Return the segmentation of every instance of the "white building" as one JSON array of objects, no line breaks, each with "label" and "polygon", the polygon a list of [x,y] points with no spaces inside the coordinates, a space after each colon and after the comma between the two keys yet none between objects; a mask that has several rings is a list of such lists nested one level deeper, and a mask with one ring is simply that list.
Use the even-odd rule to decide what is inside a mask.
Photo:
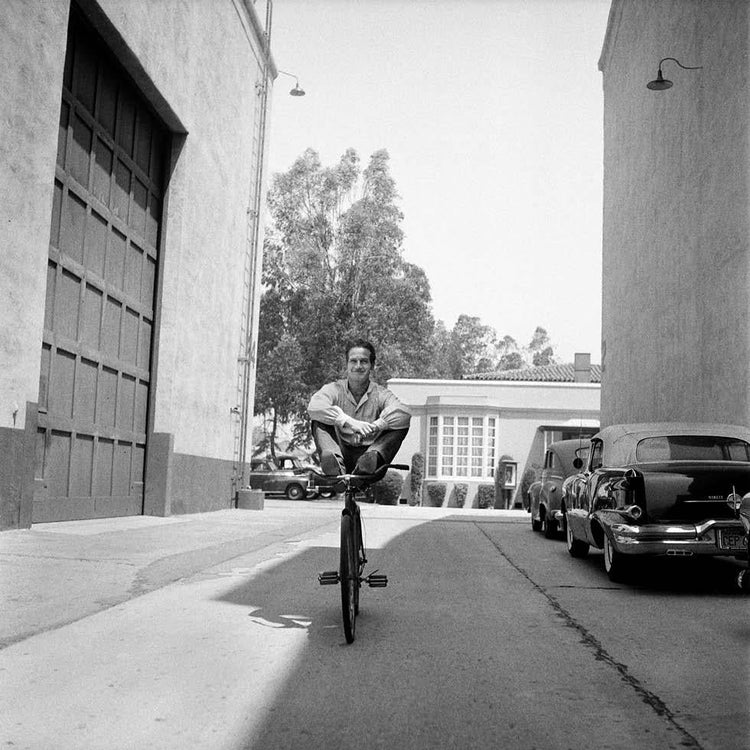
[{"label": "white building", "polygon": [[520,488],[524,471],[540,467],[546,446],[558,439],[594,434],[599,424],[601,370],[598,365],[591,365],[589,354],[577,354],[575,364],[546,366],[479,375],[472,379],[455,381],[439,380],[392,379],[387,385],[413,413],[411,427],[395,461],[409,463],[416,452],[425,457],[425,483],[440,482],[447,484],[445,497],[447,502],[454,484],[468,484],[465,507],[476,507],[478,486],[494,483],[495,470],[501,458],[506,455],[517,465],[511,503],[521,503]]}]

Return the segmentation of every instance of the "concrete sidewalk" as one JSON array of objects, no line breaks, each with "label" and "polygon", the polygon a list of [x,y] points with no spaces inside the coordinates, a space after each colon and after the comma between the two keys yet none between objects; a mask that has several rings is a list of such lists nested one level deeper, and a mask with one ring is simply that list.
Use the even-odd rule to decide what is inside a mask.
[{"label": "concrete sidewalk", "polygon": [[[0,649],[36,634],[60,627],[149,592],[241,555],[265,550],[290,538],[338,523],[342,503],[336,499],[299,502],[266,498],[262,511],[230,509],[206,513],[166,517],[143,516],[38,524],[27,530],[7,531],[0,534]],[[445,519],[466,520],[477,517],[488,522],[526,523],[529,514],[520,510],[495,511],[401,506],[368,506],[368,513],[432,520]]]}]

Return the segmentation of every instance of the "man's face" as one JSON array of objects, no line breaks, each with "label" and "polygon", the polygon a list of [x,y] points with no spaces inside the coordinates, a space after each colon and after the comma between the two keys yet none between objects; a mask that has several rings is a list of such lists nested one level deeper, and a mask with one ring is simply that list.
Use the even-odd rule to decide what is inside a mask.
[{"label": "man's face", "polygon": [[349,382],[355,385],[362,385],[368,382],[372,368],[369,351],[363,347],[354,347],[349,350],[347,361],[347,375]]}]

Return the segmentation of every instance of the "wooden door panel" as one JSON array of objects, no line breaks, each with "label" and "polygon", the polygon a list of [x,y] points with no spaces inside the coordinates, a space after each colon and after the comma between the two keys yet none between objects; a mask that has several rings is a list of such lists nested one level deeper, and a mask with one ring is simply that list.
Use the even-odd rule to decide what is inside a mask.
[{"label": "wooden door panel", "polygon": [[33,522],[142,513],[144,458],[146,452],[155,285],[163,191],[161,182],[170,141],[168,132],[74,7],[71,16],[59,125],[57,166],[54,180],[46,302],[40,371],[38,431]]}]

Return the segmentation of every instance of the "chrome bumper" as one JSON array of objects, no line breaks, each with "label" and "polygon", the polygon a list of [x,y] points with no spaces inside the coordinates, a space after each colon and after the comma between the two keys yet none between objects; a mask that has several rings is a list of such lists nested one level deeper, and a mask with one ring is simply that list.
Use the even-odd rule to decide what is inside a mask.
[{"label": "chrome bumper", "polygon": [[709,520],[699,524],[646,524],[640,525],[621,523],[612,524],[608,526],[615,547],[621,554],[648,554],[682,556],[702,555],[717,556],[734,556],[741,555],[747,551],[746,540],[742,548],[728,548],[720,546],[720,530],[727,530],[734,534],[744,535],[744,529],[739,521],[723,520]]}]

